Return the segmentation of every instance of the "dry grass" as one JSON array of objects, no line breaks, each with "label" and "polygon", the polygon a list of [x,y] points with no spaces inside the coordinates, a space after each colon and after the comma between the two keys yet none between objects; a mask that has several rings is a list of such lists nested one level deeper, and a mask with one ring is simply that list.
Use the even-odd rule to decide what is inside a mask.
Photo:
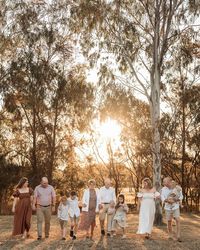
[{"label": "dry grass", "polygon": [[138,215],[128,215],[127,239],[121,239],[120,231],[115,238],[100,237],[99,224],[95,230],[94,241],[84,239],[84,235],[80,232],[76,241],[71,241],[69,236],[65,242],[60,240],[60,236],[59,225],[55,216],[52,217],[51,230],[51,234],[49,239],[40,241],[36,240],[37,236],[36,231],[36,217],[33,215],[32,221],[31,238],[24,240],[10,238],[12,227],[13,216],[0,216],[0,249],[16,249],[20,250],[24,249],[31,250],[35,249],[40,250],[46,249],[51,250],[59,249],[81,250],[94,249],[98,250],[102,249],[123,250],[161,250],[184,250],[188,249],[195,250],[200,250],[200,215],[183,215],[181,219],[182,221],[182,236],[183,242],[179,243],[175,241],[169,241],[166,232],[166,226],[158,227],[154,228],[151,240],[144,240],[144,238],[137,235],[135,233],[137,229]]}]

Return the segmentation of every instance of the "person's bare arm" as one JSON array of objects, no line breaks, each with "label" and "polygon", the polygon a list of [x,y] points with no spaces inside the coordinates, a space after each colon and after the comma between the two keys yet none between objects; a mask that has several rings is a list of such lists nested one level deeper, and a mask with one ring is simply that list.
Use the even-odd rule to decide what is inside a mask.
[{"label": "person's bare arm", "polygon": [[33,202],[34,198],[32,194],[30,197],[31,205],[33,205]]},{"label": "person's bare arm", "polygon": [[35,196],[33,197],[32,208],[34,210],[36,210],[36,202],[37,200]]},{"label": "person's bare arm", "polygon": [[137,209],[138,212],[140,209],[141,203],[141,199],[143,198],[138,198]]},{"label": "person's bare arm", "polygon": [[56,204],[56,196],[54,196],[52,200],[52,205],[55,206]]},{"label": "person's bare arm", "polygon": [[56,197],[53,197],[52,202],[53,202],[52,207],[53,205],[52,210],[54,213],[56,210],[55,206],[56,204]]},{"label": "person's bare arm", "polygon": [[56,203],[56,193],[53,187],[52,194],[52,212],[55,212],[56,211],[55,207]]},{"label": "person's bare arm", "polygon": [[15,208],[17,203],[18,197],[14,197],[12,209],[12,212],[15,213]]},{"label": "person's bare arm", "polygon": [[37,196],[37,189],[35,189],[34,192],[32,205],[32,209],[35,210],[36,210]]},{"label": "person's bare arm", "polygon": [[129,209],[127,204],[124,204],[124,211],[127,213]]}]

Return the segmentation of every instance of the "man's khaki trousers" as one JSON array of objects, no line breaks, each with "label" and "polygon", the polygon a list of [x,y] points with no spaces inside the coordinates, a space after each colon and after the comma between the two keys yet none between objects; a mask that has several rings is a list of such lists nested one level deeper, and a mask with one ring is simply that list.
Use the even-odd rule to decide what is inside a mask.
[{"label": "man's khaki trousers", "polygon": [[[108,213],[108,209],[110,205],[111,204],[104,204],[102,209],[100,210],[99,214],[99,218],[100,222],[102,222],[104,224],[106,217],[107,214],[107,232],[110,233],[112,229],[112,222],[114,215],[114,214],[109,215]],[[105,228],[100,228],[103,229]]]},{"label": "man's khaki trousers", "polygon": [[46,207],[38,206],[37,209],[37,226],[38,236],[41,236],[42,238],[42,230],[43,218],[45,221],[45,237],[48,237],[49,235],[50,226],[51,214],[51,207]]}]

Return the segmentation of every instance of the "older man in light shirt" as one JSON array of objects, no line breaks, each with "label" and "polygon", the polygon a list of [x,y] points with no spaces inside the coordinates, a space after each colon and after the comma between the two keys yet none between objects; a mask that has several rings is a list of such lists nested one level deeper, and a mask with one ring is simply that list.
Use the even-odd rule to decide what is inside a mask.
[{"label": "older man in light shirt", "polygon": [[164,177],[163,183],[164,187],[161,190],[161,197],[162,201],[164,204],[164,208],[166,216],[169,238],[172,239],[172,220],[174,217],[176,221],[176,225],[177,229],[176,232],[176,236],[178,241],[181,242],[180,235],[180,205],[179,201],[182,201],[183,197],[181,192],[181,196],[175,201],[174,200],[169,198],[170,196],[173,192],[172,184],[172,180],[170,177],[166,177],[165,179]]},{"label": "older man in light shirt", "polygon": [[101,235],[105,235],[105,232],[104,227],[106,215],[107,215],[107,236],[109,236],[111,235],[112,221],[114,214],[108,214],[108,208],[109,208],[111,203],[116,203],[116,200],[115,189],[111,187],[111,180],[107,178],[107,179],[104,180],[105,186],[101,187],[100,190],[99,195],[100,193],[100,210],[99,215],[101,230]]},{"label": "older man in light shirt", "polygon": [[48,238],[49,236],[50,227],[51,213],[55,211],[56,196],[54,188],[50,185],[48,183],[48,179],[44,176],[41,181],[41,184],[36,187],[34,191],[33,211],[34,210],[36,210],[37,218],[37,226],[38,236],[38,240],[42,240],[42,229],[43,217],[45,220],[45,237]]}]

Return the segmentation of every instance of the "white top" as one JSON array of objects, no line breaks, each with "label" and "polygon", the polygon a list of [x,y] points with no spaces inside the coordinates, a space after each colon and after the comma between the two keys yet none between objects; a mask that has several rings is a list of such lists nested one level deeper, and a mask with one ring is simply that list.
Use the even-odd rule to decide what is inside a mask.
[{"label": "white top", "polygon": [[155,199],[159,197],[160,197],[160,193],[156,191],[154,192],[138,192],[137,197],[140,198],[146,199],[150,198],[151,199]]},{"label": "white top", "polygon": [[[83,204],[87,205],[85,206],[87,207],[82,207],[82,211],[84,211],[88,212],[89,207],[89,203],[90,195],[89,197],[90,192],[89,194],[89,189],[85,189],[83,194],[82,203]],[[96,209],[96,210],[94,211],[99,212],[99,206],[100,202],[99,189],[97,188],[95,188],[96,196],[97,196]]]},{"label": "white top", "polygon": [[65,206],[63,203],[60,203],[60,204],[58,208],[58,218],[62,220],[68,221],[69,215],[68,216],[69,210],[69,203],[68,200]]},{"label": "white top", "polygon": [[144,234],[146,233],[151,234],[151,233],[153,226],[156,208],[155,205],[155,199],[160,197],[160,193],[155,191],[156,192],[139,192],[137,195],[137,197],[139,197],[141,202],[139,214],[139,222],[137,234]]},{"label": "white top", "polygon": [[73,216],[78,217],[80,216],[80,210],[79,205],[78,198],[75,198],[74,200],[70,198],[69,200],[68,198],[69,204],[69,216],[71,217],[75,217]]},{"label": "white top", "polygon": [[[161,190],[161,199],[163,203],[168,197],[172,192],[173,194],[174,189],[169,189],[168,187],[164,186]],[[165,204],[164,209],[167,210],[174,210],[179,208],[179,202],[175,202],[172,204],[165,202]],[[182,200],[183,198],[183,196],[181,192],[179,199]]]},{"label": "white top", "polygon": [[115,189],[111,187],[107,188],[104,186],[105,187],[101,187],[100,190],[100,203],[111,203],[109,202],[114,201],[116,204],[116,200]]}]

